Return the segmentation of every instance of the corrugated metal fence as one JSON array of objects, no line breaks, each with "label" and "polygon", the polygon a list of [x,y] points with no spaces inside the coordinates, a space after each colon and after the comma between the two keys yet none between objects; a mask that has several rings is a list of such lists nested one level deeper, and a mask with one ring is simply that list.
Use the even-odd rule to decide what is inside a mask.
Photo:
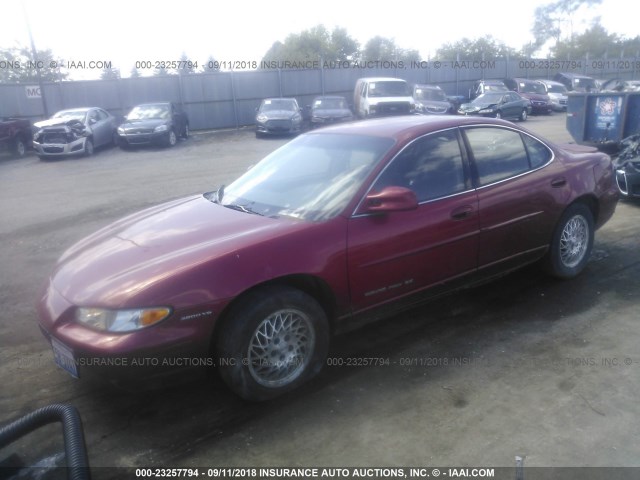
[{"label": "corrugated metal fence", "polygon": [[[125,115],[136,104],[158,101],[171,101],[183,105],[193,130],[230,128],[253,124],[255,111],[261,99],[269,97],[296,97],[301,106],[310,104],[314,96],[324,94],[344,95],[351,103],[355,81],[361,77],[384,76],[402,78],[411,83],[431,83],[440,85],[449,95],[467,95],[473,81],[479,79],[498,79],[507,77],[552,78],[558,71],[569,71],[599,78],[617,78],[632,79],[640,75],[640,61],[636,58],[609,60],[585,60],[569,62],[554,62],[546,60],[513,60],[442,62],[432,61],[415,64],[405,64],[397,68],[323,68],[308,70],[295,69],[283,70],[279,69],[206,73],[89,81],[67,81],[43,84],[46,107],[49,116],[58,110],[84,106],[99,106],[116,115]],[[37,85],[3,84],[0,88],[0,115],[27,117],[34,121],[44,118],[45,112],[42,99],[38,94]]]}]

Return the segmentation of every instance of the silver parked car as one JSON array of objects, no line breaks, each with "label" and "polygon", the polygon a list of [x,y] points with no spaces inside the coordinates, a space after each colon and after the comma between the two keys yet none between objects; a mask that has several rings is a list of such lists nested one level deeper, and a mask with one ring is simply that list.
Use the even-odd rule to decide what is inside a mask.
[{"label": "silver parked car", "polygon": [[93,154],[94,148],[116,143],[116,130],[119,122],[115,117],[105,110],[97,107],[86,107],[59,111],[48,120],[35,123],[34,128],[33,146],[37,154],[41,158],[70,156],[75,155],[84,155],[89,156]]},{"label": "silver parked car", "polygon": [[568,91],[565,85],[559,82],[551,80],[539,80],[545,87],[551,101],[553,111],[567,111]]}]

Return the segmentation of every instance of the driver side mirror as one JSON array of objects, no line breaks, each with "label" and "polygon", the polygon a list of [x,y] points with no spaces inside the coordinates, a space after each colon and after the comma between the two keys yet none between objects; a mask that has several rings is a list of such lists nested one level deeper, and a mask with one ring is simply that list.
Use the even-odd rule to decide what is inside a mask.
[{"label": "driver side mirror", "polygon": [[417,209],[418,205],[418,201],[415,192],[405,187],[394,186],[390,186],[377,193],[370,193],[365,198],[361,208],[361,213],[384,213],[400,211],[405,211]]}]

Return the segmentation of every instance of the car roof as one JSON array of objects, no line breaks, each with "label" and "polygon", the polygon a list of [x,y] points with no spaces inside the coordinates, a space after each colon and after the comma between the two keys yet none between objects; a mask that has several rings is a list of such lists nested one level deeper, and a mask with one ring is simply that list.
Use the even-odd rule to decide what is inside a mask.
[{"label": "car roof", "polygon": [[549,85],[566,86],[562,83],[554,80],[544,79],[540,79],[536,81],[538,81],[547,85]]},{"label": "car roof", "polygon": [[407,115],[365,120],[326,127],[319,130],[308,133],[310,135],[330,133],[350,135],[361,135],[391,138],[397,141],[402,141],[440,130],[462,126],[483,125],[514,126],[509,122],[491,118],[468,116],[415,116]]},{"label": "car roof", "polygon": [[135,107],[147,106],[156,105],[169,105],[173,102],[164,101],[160,101],[162,102],[151,102],[140,104],[135,105]]},{"label": "car roof", "polygon": [[399,81],[406,82],[406,81],[400,78],[388,77],[364,77],[357,80],[360,81],[377,82],[384,81]]},{"label": "car roof", "polygon": [[80,107],[76,108],[69,108],[61,110],[56,112],[56,114],[66,112],[87,112],[90,110],[100,108],[98,107]]},{"label": "car roof", "polygon": [[415,84],[414,86],[415,88],[428,89],[433,89],[442,90],[442,89],[439,85],[429,84]]},{"label": "car roof", "polygon": [[340,99],[345,100],[345,97],[337,95],[322,95],[314,97],[314,100],[321,99]]}]

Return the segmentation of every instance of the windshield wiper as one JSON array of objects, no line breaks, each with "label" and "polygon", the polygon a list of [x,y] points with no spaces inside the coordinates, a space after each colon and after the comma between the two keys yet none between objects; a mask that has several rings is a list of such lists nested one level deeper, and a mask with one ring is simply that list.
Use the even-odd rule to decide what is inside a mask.
[{"label": "windshield wiper", "polygon": [[236,204],[232,203],[228,204],[224,204],[223,206],[228,208],[246,213],[253,214],[261,216],[265,216],[264,215],[260,213],[250,209],[243,205]]}]

